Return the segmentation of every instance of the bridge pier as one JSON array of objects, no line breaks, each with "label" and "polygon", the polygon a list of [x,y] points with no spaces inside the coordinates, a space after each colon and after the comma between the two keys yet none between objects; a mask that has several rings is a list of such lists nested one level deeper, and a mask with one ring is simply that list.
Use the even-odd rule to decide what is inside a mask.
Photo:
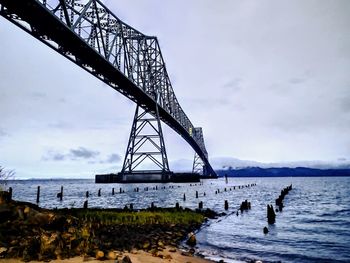
[{"label": "bridge pier", "polygon": [[[122,181],[160,181],[165,182],[169,181],[172,174],[169,168],[168,160],[164,140],[158,109],[156,105],[156,112],[154,113],[144,110],[137,104],[128,144],[125,156],[122,170],[119,174]],[[152,168],[146,170],[142,168],[142,163],[146,161],[151,161]]]}]

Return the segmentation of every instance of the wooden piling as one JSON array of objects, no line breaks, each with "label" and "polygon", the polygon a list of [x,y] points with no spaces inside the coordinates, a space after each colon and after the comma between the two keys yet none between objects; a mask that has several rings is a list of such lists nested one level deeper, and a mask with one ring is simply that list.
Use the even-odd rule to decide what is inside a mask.
[{"label": "wooden piling", "polygon": [[115,193],[115,191],[113,187],[112,189],[112,195],[116,194]]},{"label": "wooden piling", "polygon": [[175,207],[177,209],[179,209],[179,203],[177,201]]},{"label": "wooden piling", "polygon": [[89,198],[89,191],[86,191],[86,198]]},{"label": "wooden piling", "polygon": [[83,208],[86,209],[88,208],[88,200],[85,200],[84,205],[83,203]]},{"label": "wooden piling", "polygon": [[186,196],[184,192],[183,197],[183,201],[186,201]]},{"label": "wooden piling", "polygon": [[130,206],[130,210],[133,210],[133,203],[131,203]]},{"label": "wooden piling", "polygon": [[198,205],[199,210],[200,209],[203,209],[203,202],[201,200]]},{"label": "wooden piling", "polygon": [[37,192],[36,203],[39,203],[40,201],[40,186],[37,187]]},{"label": "wooden piling", "polygon": [[101,194],[101,187],[98,191],[98,195],[100,198]]},{"label": "wooden piling", "polygon": [[229,207],[228,202],[229,201],[225,200],[224,207],[225,210],[228,210]]},{"label": "wooden piling", "polygon": [[61,186],[61,190],[59,198],[60,198],[60,201],[62,201],[63,197],[63,186]]},{"label": "wooden piling", "polygon": [[196,198],[198,198],[198,191],[196,191]]}]

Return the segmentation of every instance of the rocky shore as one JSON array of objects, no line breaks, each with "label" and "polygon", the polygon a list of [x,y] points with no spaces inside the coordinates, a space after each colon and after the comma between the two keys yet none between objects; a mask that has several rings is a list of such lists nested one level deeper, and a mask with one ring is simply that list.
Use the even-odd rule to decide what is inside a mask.
[{"label": "rocky shore", "polygon": [[195,236],[190,233],[199,228],[206,219],[218,216],[211,210],[200,211],[178,208],[158,208],[154,207],[148,209],[136,211],[127,208],[123,209],[58,209],[50,210],[41,208],[34,204],[9,200],[5,197],[0,199],[0,259],[20,259],[24,261],[37,260],[41,261],[60,260],[80,256],[86,259],[91,258],[99,260],[113,260],[117,262],[131,262],[130,255],[123,256],[124,254],[142,250],[155,257],[169,261],[174,257],[170,254],[177,251],[176,247],[186,238],[189,248],[187,252],[182,252],[182,256],[192,256],[196,251],[192,248],[196,242]]}]

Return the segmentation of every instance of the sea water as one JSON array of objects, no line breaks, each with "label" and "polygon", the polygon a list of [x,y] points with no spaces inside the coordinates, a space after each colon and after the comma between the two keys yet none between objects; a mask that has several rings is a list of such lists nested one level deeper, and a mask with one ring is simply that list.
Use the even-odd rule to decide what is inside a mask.
[{"label": "sea water", "polygon": [[[75,207],[82,207],[85,200],[88,200],[89,207],[112,208],[122,208],[126,205],[133,204],[134,210],[149,207],[152,202],[159,207],[173,207],[178,202],[182,207],[197,208],[199,202],[203,201],[203,206],[225,214],[217,219],[210,220],[196,233],[197,239],[196,251],[208,258],[228,262],[248,262],[256,260],[267,262],[350,262],[350,177],[307,177],[301,178],[280,177],[276,178],[228,178],[227,182],[222,178],[215,180],[203,180],[201,184],[197,183],[191,184],[95,184],[93,180],[34,180],[12,181],[7,184],[13,188],[13,199],[36,203],[37,186],[41,186],[40,206],[48,208]],[[274,204],[282,189],[291,184],[293,188],[285,198],[283,211],[276,213],[276,224],[268,225],[266,216],[267,204]],[[243,200],[251,201],[251,210],[237,213],[240,205]],[[63,185],[63,201],[57,199],[57,194],[60,190]],[[225,199],[229,202],[229,209],[225,211],[224,206]],[[266,225],[270,233],[264,234],[263,229]],[[112,186],[115,190],[115,195],[112,195]],[[89,198],[86,198],[86,191],[89,191]],[[101,197],[97,194],[101,188]],[[251,184],[257,186],[245,187]],[[237,186],[244,186],[240,190]],[[139,191],[134,190],[138,187]]]}]

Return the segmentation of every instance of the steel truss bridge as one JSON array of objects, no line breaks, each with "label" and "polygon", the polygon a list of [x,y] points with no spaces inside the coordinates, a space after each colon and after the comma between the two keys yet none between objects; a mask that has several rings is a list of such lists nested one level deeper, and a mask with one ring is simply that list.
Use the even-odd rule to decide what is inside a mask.
[{"label": "steel truss bridge", "polygon": [[[202,129],[194,126],[180,105],[175,95],[164,61],[157,38],[153,36],[147,36],[122,21],[116,16],[99,0],[0,0],[0,14],[5,18],[45,44],[107,84],[137,104],[133,125],[125,158],[122,173],[133,173],[139,163],[148,158],[154,161],[162,171],[169,171],[168,163],[160,124],[160,120],[167,124],[187,141],[195,151],[193,170],[207,176],[216,176],[215,172],[209,162],[204,142]],[[151,142],[158,151],[152,152],[143,152],[139,149],[146,141]],[[141,128],[147,124],[154,128],[155,133],[151,135],[140,135]],[[155,154],[161,155],[161,160],[155,161]],[[145,118],[146,113],[152,118]],[[156,119],[156,123],[151,124]]]}]

